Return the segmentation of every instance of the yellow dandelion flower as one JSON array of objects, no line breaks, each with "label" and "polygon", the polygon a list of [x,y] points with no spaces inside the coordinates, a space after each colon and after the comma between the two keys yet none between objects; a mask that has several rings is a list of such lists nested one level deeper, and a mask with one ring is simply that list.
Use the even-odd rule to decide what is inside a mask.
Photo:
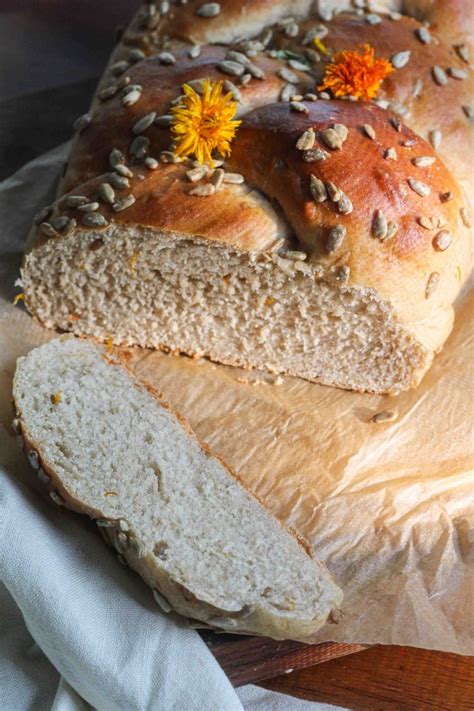
[{"label": "yellow dandelion flower", "polygon": [[359,51],[344,51],[337,54],[332,62],[327,65],[324,79],[322,84],[318,86],[319,90],[330,89],[335,97],[351,95],[363,100],[371,100],[376,96],[385,77],[394,71],[393,65],[385,58],[376,59],[374,50],[369,44],[365,44]]},{"label": "yellow dandelion flower", "polygon": [[180,103],[171,109],[173,117],[171,131],[176,145],[174,150],[175,156],[182,157],[194,155],[200,164],[207,162],[213,167],[212,153],[217,150],[223,157],[230,154],[230,144],[235,135],[236,130],[241,122],[233,118],[236,112],[237,104],[230,92],[223,95],[223,82],[219,81],[213,83],[207,79],[203,83],[203,92],[201,97],[189,84],[183,84],[184,97]]}]

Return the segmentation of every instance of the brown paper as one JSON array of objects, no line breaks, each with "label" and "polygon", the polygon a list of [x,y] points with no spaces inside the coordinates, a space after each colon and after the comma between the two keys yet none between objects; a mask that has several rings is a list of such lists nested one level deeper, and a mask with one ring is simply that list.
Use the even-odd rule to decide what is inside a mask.
[{"label": "brown paper", "polygon": [[[394,397],[357,394],[312,384],[295,378],[283,378],[150,351],[133,350],[135,372],[163,392],[166,398],[188,418],[197,435],[233,466],[278,517],[297,528],[311,541],[317,558],[325,561],[345,593],[341,623],[326,625],[313,641],[333,640],[354,643],[404,644],[474,655],[474,456],[473,416],[474,294],[471,290],[459,306],[453,334],[418,388]],[[63,146],[31,164],[0,186],[0,222],[4,235],[0,294],[11,301],[24,233],[33,213],[51,198],[52,187],[68,148]],[[3,300],[0,304],[0,362],[1,422],[10,423],[11,382],[17,357],[57,334],[40,328],[26,313]],[[383,424],[370,423],[371,416],[384,409],[398,409],[397,420]]]}]

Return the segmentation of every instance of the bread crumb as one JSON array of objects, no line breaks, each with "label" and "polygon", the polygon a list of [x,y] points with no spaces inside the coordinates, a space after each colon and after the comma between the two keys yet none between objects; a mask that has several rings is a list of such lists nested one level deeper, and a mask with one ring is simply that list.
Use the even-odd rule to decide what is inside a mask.
[{"label": "bread crumb", "polygon": [[25,300],[25,296],[24,293],[20,293],[16,295],[13,301],[13,305],[18,305],[16,304],[20,301],[24,301]]},{"label": "bread crumb", "polygon": [[56,392],[50,396],[51,401],[53,405],[58,405],[61,400],[61,394],[60,392]]}]

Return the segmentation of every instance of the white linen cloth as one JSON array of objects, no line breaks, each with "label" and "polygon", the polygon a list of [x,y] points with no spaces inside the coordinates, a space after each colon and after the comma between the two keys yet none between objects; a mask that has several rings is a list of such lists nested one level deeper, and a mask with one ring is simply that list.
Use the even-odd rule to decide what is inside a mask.
[{"label": "white linen cloth", "polygon": [[[165,711],[297,711],[336,708],[304,701],[250,686],[235,691],[199,635],[176,616],[163,614],[157,607],[150,590],[132,571],[119,565],[113,552],[104,545],[90,522],[71,515],[45,501],[30,485],[33,475],[13,436],[3,426],[0,435],[0,581],[0,672],[0,707],[2,711],[79,711],[92,708],[102,711],[145,711],[157,709]],[[1,297],[11,299],[18,260],[33,212],[52,199],[55,183],[68,148],[62,146],[26,166],[0,185],[0,227],[1,231],[0,280]],[[9,399],[10,393],[3,389],[1,394]]]}]

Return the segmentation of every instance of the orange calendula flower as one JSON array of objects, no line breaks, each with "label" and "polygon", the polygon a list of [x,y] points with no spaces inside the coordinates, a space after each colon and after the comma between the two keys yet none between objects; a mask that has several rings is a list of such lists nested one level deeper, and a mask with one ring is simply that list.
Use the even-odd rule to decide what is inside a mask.
[{"label": "orange calendula flower", "polygon": [[331,90],[335,97],[339,97],[351,95],[359,99],[368,100],[375,98],[383,80],[395,70],[389,60],[382,58],[376,60],[374,49],[367,43],[361,48],[357,51],[343,51],[335,55],[334,61],[327,65],[324,79],[322,84],[318,86],[319,90]]},{"label": "orange calendula flower", "polygon": [[171,128],[172,134],[176,144],[174,151],[176,156],[183,157],[194,155],[201,165],[206,162],[213,166],[212,152],[217,150],[223,157],[230,154],[230,144],[235,135],[236,130],[241,122],[233,118],[236,112],[237,104],[231,93],[222,94],[223,82],[212,82],[206,78],[203,83],[203,92],[201,96],[190,86],[184,83],[183,90],[185,95],[180,103],[171,110],[173,117]]}]

